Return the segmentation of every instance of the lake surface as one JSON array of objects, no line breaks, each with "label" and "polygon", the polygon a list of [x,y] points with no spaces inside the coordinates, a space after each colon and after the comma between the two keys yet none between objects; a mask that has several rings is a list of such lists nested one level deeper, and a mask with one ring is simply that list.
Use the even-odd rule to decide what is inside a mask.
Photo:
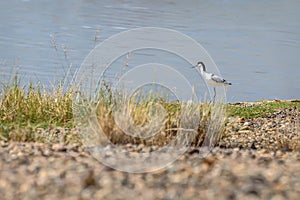
[{"label": "lake surface", "polygon": [[[63,0],[42,0],[38,1],[24,0],[0,1],[0,67],[1,79],[7,78],[12,71],[19,71],[23,80],[39,81],[46,85],[62,79],[70,64],[74,72],[78,68],[90,51],[98,44],[107,38],[119,32],[141,27],[159,27],[173,29],[189,36],[201,44],[209,53],[217,65],[223,77],[234,83],[227,91],[227,101],[231,102],[244,101],[254,101],[264,99],[300,99],[300,11],[300,1],[296,0],[252,1],[226,0],[215,1],[203,0],[176,1],[118,0]],[[197,81],[197,77],[191,72],[188,79]]]}]

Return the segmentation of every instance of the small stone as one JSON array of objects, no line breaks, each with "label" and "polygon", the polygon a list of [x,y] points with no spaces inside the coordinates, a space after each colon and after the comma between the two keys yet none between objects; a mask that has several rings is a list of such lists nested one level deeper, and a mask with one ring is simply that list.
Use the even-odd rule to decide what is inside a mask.
[{"label": "small stone", "polygon": [[63,145],[61,144],[54,144],[52,147],[52,149],[55,151],[64,152],[68,149]]},{"label": "small stone", "polygon": [[248,126],[252,123],[249,122],[246,122],[242,125],[244,126]]}]

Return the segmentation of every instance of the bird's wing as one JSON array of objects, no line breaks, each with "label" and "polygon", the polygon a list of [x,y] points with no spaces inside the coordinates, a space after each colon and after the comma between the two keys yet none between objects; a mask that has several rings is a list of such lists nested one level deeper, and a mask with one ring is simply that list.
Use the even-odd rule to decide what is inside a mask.
[{"label": "bird's wing", "polygon": [[214,74],[212,74],[211,77],[212,80],[218,83],[225,83],[226,81],[226,80]]},{"label": "bird's wing", "polygon": [[229,82],[228,82],[224,79],[214,74],[212,74],[211,77],[211,79],[217,83],[219,83],[227,85],[233,85]]}]

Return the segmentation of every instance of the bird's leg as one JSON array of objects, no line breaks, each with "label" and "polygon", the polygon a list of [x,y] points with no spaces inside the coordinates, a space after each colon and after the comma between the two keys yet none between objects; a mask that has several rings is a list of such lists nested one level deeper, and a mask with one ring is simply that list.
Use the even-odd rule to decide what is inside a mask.
[{"label": "bird's leg", "polygon": [[214,89],[214,94],[213,99],[213,103],[215,103],[216,91],[215,86]]}]

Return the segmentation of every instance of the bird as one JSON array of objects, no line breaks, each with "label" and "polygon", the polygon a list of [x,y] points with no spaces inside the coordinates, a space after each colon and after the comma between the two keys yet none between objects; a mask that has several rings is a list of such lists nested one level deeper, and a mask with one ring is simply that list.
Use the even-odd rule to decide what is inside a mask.
[{"label": "bird", "polygon": [[215,100],[216,92],[216,88],[214,87],[221,86],[228,86],[233,84],[227,81],[221,77],[212,73],[207,72],[206,69],[205,64],[202,62],[200,61],[196,64],[198,65],[193,66],[193,68],[199,68],[202,76],[209,85],[213,86],[214,90],[214,92],[213,103]]}]

